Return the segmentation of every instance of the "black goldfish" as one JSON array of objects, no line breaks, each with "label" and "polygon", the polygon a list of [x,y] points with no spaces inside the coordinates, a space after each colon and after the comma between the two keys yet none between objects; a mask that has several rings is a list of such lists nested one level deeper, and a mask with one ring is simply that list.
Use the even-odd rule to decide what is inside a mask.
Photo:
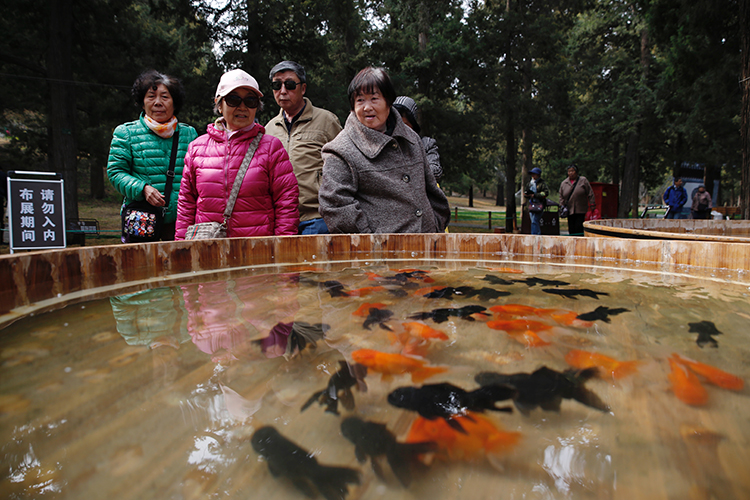
[{"label": "black goldfish", "polygon": [[295,321],[292,326],[286,347],[285,358],[291,357],[294,353],[303,351],[309,343],[313,348],[317,347],[317,341],[324,339],[326,332],[330,329],[329,325],[320,323],[310,324],[305,322]]},{"label": "black goldfish", "polygon": [[326,388],[313,394],[301,408],[301,412],[308,408],[312,403],[316,401],[322,406],[327,406],[325,411],[338,415],[338,403],[341,402],[344,407],[350,410],[354,408],[354,397],[351,390],[353,386],[359,383],[366,389],[363,379],[368,369],[362,365],[355,364],[350,367],[345,361],[340,361],[340,369],[330,377]]},{"label": "black goldfish", "polygon": [[718,330],[713,322],[707,321],[702,321],[700,322],[688,323],[689,328],[689,332],[698,333],[697,345],[702,348],[707,344],[711,344],[711,347],[718,348],[718,341],[712,337],[723,333]]},{"label": "black goldfish", "polygon": [[360,463],[364,463],[368,456],[371,460],[371,464],[375,473],[381,480],[386,480],[378,458],[385,456],[393,472],[403,486],[408,487],[411,482],[413,467],[419,464],[418,455],[433,451],[437,446],[432,442],[408,443],[399,443],[393,435],[384,424],[366,421],[356,417],[348,417],[341,422],[341,431],[344,436],[355,445],[355,456]]},{"label": "black goldfish", "polygon": [[332,298],[339,297],[348,297],[350,296],[348,292],[344,290],[345,286],[341,283],[337,281],[333,280],[329,280],[321,283],[320,285],[323,289],[329,293]]},{"label": "black goldfish", "polygon": [[392,328],[388,326],[385,322],[389,320],[393,316],[393,312],[386,309],[370,308],[369,313],[363,324],[363,327],[368,330],[370,330],[370,326],[374,324],[378,325],[383,329],[388,331],[392,331]]},{"label": "black goldfish", "polygon": [[437,323],[441,323],[447,321],[449,317],[454,316],[469,321],[476,321],[472,315],[479,314],[489,317],[491,315],[484,312],[487,308],[477,305],[469,305],[459,308],[441,308],[428,312],[420,312],[409,316],[409,319],[416,319],[421,320],[432,319]]},{"label": "black goldfish", "polygon": [[625,308],[611,308],[604,306],[599,306],[593,311],[581,314],[575,318],[584,321],[593,321],[600,320],[606,323],[611,323],[610,316],[617,315],[626,312],[630,312],[630,310]]},{"label": "black goldfish", "polygon": [[465,433],[463,427],[452,418],[456,416],[467,416],[467,411],[481,412],[485,410],[509,412],[513,410],[507,407],[499,408],[495,406],[496,402],[511,399],[515,396],[516,390],[510,386],[494,385],[480,388],[473,391],[467,391],[448,383],[441,383],[414,387],[402,387],[391,392],[388,397],[388,401],[391,405],[417,412],[421,416],[430,420],[442,418],[452,427],[460,432]]},{"label": "black goldfish", "polygon": [[359,474],[357,470],[346,467],[334,467],[320,465],[314,456],[283,436],[274,427],[266,426],[256,430],[250,439],[254,450],[266,460],[269,470],[274,477],[287,477],[296,488],[310,498],[314,498],[319,491],[327,500],[344,500],[348,492],[348,484],[359,484]]},{"label": "black goldfish", "polygon": [[570,299],[577,300],[577,296],[581,296],[590,297],[598,300],[598,295],[608,296],[609,294],[605,292],[598,292],[593,290],[587,289],[543,289],[542,291],[546,293],[558,295],[565,297]]},{"label": "black goldfish", "polygon": [[541,278],[534,277],[530,277],[522,280],[513,280],[514,283],[524,283],[529,287],[533,287],[537,285],[546,286],[566,286],[571,284],[565,281],[555,280],[549,280]]},{"label": "black goldfish", "polygon": [[585,405],[605,412],[609,411],[609,407],[595,394],[584,387],[584,382],[597,375],[597,368],[590,368],[583,370],[567,370],[561,373],[546,367],[542,367],[532,373],[503,374],[492,372],[481,372],[475,376],[475,381],[484,387],[491,387],[496,385],[513,387],[517,392],[513,399],[517,409],[527,416],[531,410],[540,407],[546,411],[559,411],[562,399],[573,399]]},{"label": "black goldfish", "polygon": [[503,296],[507,296],[511,295],[510,292],[498,291],[488,287],[484,287],[479,289],[469,286],[464,286],[460,287],[447,287],[433,291],[425,295],[426,298],[442,298],[451,299],[454,295],[469,298],[478,297],[483,300],[489,300],[496,299]]},{"label": "black goldfish", "polygon": [[500,285],[504,286],[513,285],[514,281],[509,280],[492,275],[487,274],[482,280],[486,281],[494,285]]}]

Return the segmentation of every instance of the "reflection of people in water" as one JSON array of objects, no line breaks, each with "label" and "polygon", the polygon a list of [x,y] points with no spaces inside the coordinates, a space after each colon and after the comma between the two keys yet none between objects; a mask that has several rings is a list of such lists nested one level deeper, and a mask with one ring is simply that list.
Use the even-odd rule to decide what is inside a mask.
[{"label": "reflection of people in water", "polygon": [[185,317],[181,294],[173,288],[162,287],[109,298],[116,324],[117,330],[128,345],[138,345],[147,346],[152,349],[155,377],[162,378],[168,383],[174,380],[178,369],[177,354],[180,345],[190,340],[185,327]]},{"label": "reflection of people in water", "polygon": [[289,279],[280,279],[278,275],[245,276],[232,280],[186,285],[182,289],[188,314],[187,330],[195,345],[202,351],[211,355],[215,362],[228,361],[255,356],[259,349],[252,342],[261,341],[261,351],[268,357],[274,357],[282,354],[281,340],[289,336],[298,306],[296,276],[289,275]]},{"label": "reflection of people in water", "polygon": [[113,297],[109,299],[117,325],[117,330],[125,340],[128,345],[146,345],[152,348],[163,346],[177,347],[191,338],[186,333],[183,323],[184,321],[182,302],[182,297],[173,288],[161,287]]}]

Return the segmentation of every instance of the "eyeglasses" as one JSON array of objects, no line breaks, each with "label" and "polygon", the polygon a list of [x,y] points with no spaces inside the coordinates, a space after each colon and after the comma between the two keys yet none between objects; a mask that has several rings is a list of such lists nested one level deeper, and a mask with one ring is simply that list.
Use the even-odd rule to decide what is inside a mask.
[{"label": "eyeglasses", "polygon": [[297,82],[293,80],[287,80],[283,82],[278,80],[276,80],[271,82],[271,87],[275,92],[281,89],[283,83],[284,87],[288,90],[294,90],[298,85],[302,85],[302,82]]},{"label": "eyeglasses", "polygon": [[259,98],[255,95],[249,94],[244,99],[239,96],[234,94],[231,94],[224,97],[224,101],[228,106],[233,107],[239,107],[243,102],[247,107],[252,109],[258,107],[260,102]]}]

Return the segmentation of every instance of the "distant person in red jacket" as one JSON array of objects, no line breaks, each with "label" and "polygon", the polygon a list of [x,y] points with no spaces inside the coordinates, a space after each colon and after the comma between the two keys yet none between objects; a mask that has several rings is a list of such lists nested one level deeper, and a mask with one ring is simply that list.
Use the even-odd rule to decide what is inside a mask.
[{"label": "distant person in red jacket", "polygon": [[299,190],[288,155],[279,139],[265,134],[265,128],[255,121],[257,109],[262,109],[260,99],[263,95],[253,77],[240,68],[224,73],[219,83],[215,97],[215,113],[222,115],[213,123],[208,125],[206,133],[191,143],[186,157],[179,197],[176,230],[176,240],[183,240],[188,226],[198,223],[223,221],[226,204],[241,164],[252,141],[260,134],[264,134],[241,184],[234,209],[227,223],[227,237],[297,235],[299,222],[298,201]]}]

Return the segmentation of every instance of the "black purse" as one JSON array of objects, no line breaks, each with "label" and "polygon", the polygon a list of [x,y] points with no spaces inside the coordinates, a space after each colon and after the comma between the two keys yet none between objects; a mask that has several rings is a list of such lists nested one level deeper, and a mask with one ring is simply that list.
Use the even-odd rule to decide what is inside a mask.
[{"label": "black purse", "polygon": [[164,217],[169,206],[174,175],[179,138],[179,127],[173,135],[173,140],[169,168],[166,175],[165,198],[167,204],[163,207],[157,207],[152,205],[145,200],[139,200],[124,204],[121,211],[122,227],[122,238],[125,243],[138,243],[159,241],[161,237]]},{"label": "black purse", "polygon": [[537,200],[533,198],[530,198],[527,203],[528,211],[531,212],[536,213],[543,212],[545,203],[543,201]]}]

